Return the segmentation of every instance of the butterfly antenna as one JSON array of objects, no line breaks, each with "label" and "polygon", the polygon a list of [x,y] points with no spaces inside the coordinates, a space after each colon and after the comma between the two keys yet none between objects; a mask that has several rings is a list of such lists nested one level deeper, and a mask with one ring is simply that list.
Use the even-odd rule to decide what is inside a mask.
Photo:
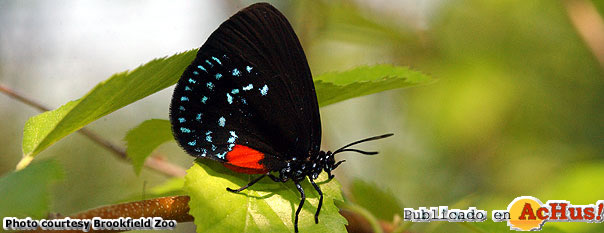
[{"label": "butterfly antenna", "polygon": [[374,155],[379,153],[377,152],[371,152],[355,149],[347,149],[347,148],[357,144],[369,141],[371,141],[385,138],[395,135],[392,133],[388,133],[390,134],[386,134],[372,137],[353,142],[340,148],[332,153],[334,155],[341,152],[352,151],[350,152],[355,152],[367,155]]}]

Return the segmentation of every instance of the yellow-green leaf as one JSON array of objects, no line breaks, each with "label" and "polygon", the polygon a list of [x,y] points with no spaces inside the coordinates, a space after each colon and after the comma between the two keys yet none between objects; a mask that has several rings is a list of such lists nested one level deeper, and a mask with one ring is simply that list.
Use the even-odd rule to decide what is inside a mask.
[{"label": "yellow-green leaf", "polygon": [[23,158],[17,168],[23,168],[39,153],[48,147],[69,134],[74,132],[97,119],[136,101],[172,85],[177,81],[186,68],[194,58],[197,50],[193,50],[174,55],[168,58],[155,59],[143,65],[132,71],[128,71],[116,74],[99,84],[79,100],[73,101],[55,110],[38,115],[29,119],[24,128],[23,147]]},{"label": "yellow-green leaf", "polygon": [[14,217],[21,218],[30,217],[35,219],[47,216],[50,203],[49,189],[50,185],[63,178],[64,175],[61,167],[56,161],[50,160],[43,160],[33,164],[25,169],[9,173],[0,178],[0,219],[7,217]]},{"label": "yellow-green leaf", "polygon": [[[201,163],[195,163],[187,172],[185,179],[185,190],[191,198],[189,203],[191,215],[195,218],[194,222],[197,228],[197,232],[294,232],[294,218],[296,209],[300,200],[300,195],[291,181],[286,183],[274,182],[270,178],[266,178],[238,194],[227,192],[225,187],[238,188],[246,184],[256,176],[236,173],[232,172],[216,162],[205,160]],[[317,193],[307,180],[302,183],[307,197],[306,202],[300,214],[299,225],[300,232],[346,232],[345,225],[348,221],[339,214],[339,209],[334,205],[334,200],[342,201],[340,185],[336,180],[326,181],[326,174],[322,174],[318,179],[318,183],[324,194],[324,201],[318,224],[314,223],[314,215],[319,201]]]},{"label": "yellow-green leaf", "polygon": [[380,188],[374,183],[364,181],[360,179],[357,179],[352,182],[350,189],[350,193],[355,203],[363,207],[377,217],[383,220],[389,221],[393,219],[394,215],[403,216],[403,208],[396,196],[388,190],[384,190]]},{"label": "yellow-green leaf", "polygon": [[320,75],[315,78],[315,87],[319,102],[319,106],[324,106],[348,99],[394,89],[407,87],[427,83],[432,79],[428,76],[420,72],[411,70],[406,67],[387,65],[376,65],[374,66],[365,66],[359,67],[343,72],[332,72]]},{"label": "yellow-green leaf", "polygon": [[170,122],[166,120],[156,119],[152,119],[144,122],[129,131],[126,136],[125,139],[127,143],[127,155],[130,159],[133,165],[135,172],[139,174],[145,160],[151,153],[154,149],[164,143],[173,139],[170,127]]}]

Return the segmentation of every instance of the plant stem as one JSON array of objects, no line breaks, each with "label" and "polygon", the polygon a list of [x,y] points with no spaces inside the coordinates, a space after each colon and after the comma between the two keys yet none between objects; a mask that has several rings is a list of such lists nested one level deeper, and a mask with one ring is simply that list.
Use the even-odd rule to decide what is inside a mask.
[{"label": "plant stem", "polygon": [[406,222],[405,222],[401,224],[390,233],[400,233],[405,232],[408,228],[409,230],[409,227],[414,223],[410,221]]},{"label": "plant stem", "polygon": [[[104,206],[82,212],[69,216],[72,219],[91,219],[95,217],[99,217],[105,219],[117,219],[121,217],[129,217],[133,219],[137,219],[143,217],[160,217],[165,220],[175,220],[180,223],[193,221],[193,217],[188,214],[189,208],[188,203],[190,199],[188,196],[172,196],[170,197],[164,197],[134,202],[126,203]],[[52,233],[65,233],[80,232],[82,231],[64,230],[53,230]],[[31,232],[48,232],[39,228]],[[107,232],[106,230],[102,231],[96,231],[91,228],[89,232]],[[113,232],[123,232],[120,230],[110,231]],[[55,218],[63,218],[63,216],[55,216]]]},{"label": "plant stem", "polygon": [[[155,154],[154,156],[150,156],[145,162],[145,166],[168,176],[180,177],[184,177],[185,173],[185,169],[160,158],[161,155]],[[94,142],[109,150],[110,151],[119,158],[123,160],[129,160],[125,149],[113,143],[90,130],[86,128],[83,128],[77,131],[82,134]],[[4,93],[7,95],[40,111],[50,111],[50,109],[42,104],[0,83],[0,92]]]},{"label": "plant stem", "polygon": [[378,219],[369,211],[362,207],[358,205],[348,202],[344,202],[338,206],[341,207],[339,208],[349,210],[364,217],[370,224],[374,233],[383,233],[383,231]]}]

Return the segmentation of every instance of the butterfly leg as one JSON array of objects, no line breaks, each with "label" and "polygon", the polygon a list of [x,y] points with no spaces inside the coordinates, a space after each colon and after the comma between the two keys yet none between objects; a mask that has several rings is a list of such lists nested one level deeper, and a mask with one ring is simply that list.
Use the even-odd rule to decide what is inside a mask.
[{"label": "butterfly leg", "polygon": [[318,224],[318,217],[322,206],[323,198],[323,194],[321,190],[317,184],[316,184],[312,178],[309,178],[310,182],[318,193],[319,193],[320,197],[320,198],[317,210],[315,214],[315,223]]},{"label": "butterfly leg", "polygon": [[287,180],[282,180],[279,178],[271,174],[269,173],[271,172],[267,173],[268,177],[272,179],[273,181],[278,182],[284,182]]},{"label": "butterfly leg", "polygon": [[333,170],[337,168],[340,164],[346,161],[347,160],[340,160],[342,161],[338,161],[333,167],[329,172],[328,170],[328,179],[330,180],[335,177],[335,176],[331,174],[331,170]]},{"label": "butterfly leg", "polygon": [[240,188],[235,190],[227,187],[226,190],[230,192],[237,193],[242,191],[253,185],[260,180],[266,176],[266,174],[265,174],[261,176],[260,176],[252,181],[246,185]]},{"label": "butterfly leg", "polygon": [[337,168],[340,164],[346,161],[347,160],[340,160],[342,161],[338,161],[334,166],[332,170]]},{"label": "butterfly leg", "polygon": [[305,195],[304,191],[301,186],[298,182],[295,182],[296,187],[300,193],[301,195],[301,200],[298,207],[296,211],[295,221],[294,228],[296,233],[298,232],[298,220],[299,214],[304,204],[306,196]]}]

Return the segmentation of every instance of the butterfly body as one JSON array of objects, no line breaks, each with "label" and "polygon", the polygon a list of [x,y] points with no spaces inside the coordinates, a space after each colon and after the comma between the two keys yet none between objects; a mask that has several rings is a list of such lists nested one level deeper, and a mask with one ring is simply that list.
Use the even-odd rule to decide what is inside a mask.
[{"label": "butterfly body", "polygon": [[321,136],[321,125],[317,99],[312,78],[304,52],[289,22],[278,10],[266,3],[258,3],[245,8],[226,21],[213,33],[199,50],[195,60],[189,65],[176,85],[170,107],[170,119],[174,136],[179,145],[189,154],[195,157],[218,161],[234,172],[261,175],[245,186],[235,190],[227,188],[230,192],[239,192],[267,176],[277,182],[293,181],[302,197],[296,213],[294,226],[297,233],[298,216],[306,196],[300,184],[306,177],[321,196],[315,217],[317,223],[323,197],[320,187],[313,181],[324,171],[333,179],[332,171],[344,161],[336,162],[334,155],[345,150],[370,154],[374,153],[345,148],[360,142],[382,138],[390,135],[375,137],[350,144],[334,152],[320,150]]}]

